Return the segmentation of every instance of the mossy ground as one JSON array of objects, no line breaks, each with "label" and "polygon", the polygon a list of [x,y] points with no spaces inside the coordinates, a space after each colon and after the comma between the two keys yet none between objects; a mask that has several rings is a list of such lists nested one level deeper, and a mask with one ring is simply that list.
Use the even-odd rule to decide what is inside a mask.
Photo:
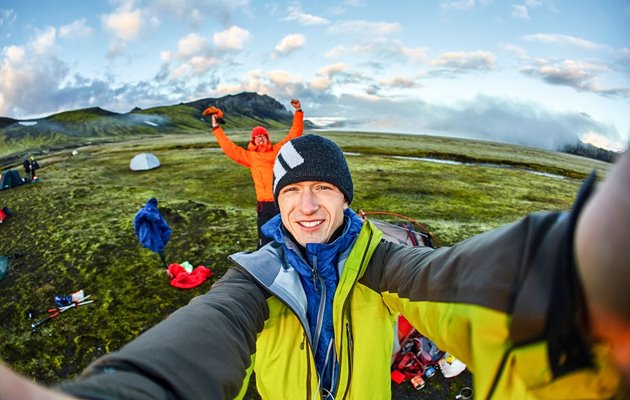
[{"label": "mossy ground", "polygon": [[[0,226],[0,255],[11,256],[8,275],[0,284],[0,357],[16,371],[48,385],[76,375],[92,360],[121,346],[167,316],[195,296],[205,292],[230,266],[226,259],[230,253],[256,248],[255,197],[249,171],[225,157],[209,133],[146,138],[79,148],[79,154],[72,157],[70,149],[40,157],[40,182],[0,192],[0,207],[8,206],[15,215]],[[569,208],[582,178],[594,167],[603,175],[610,165],[572,156],[488,143],[416,136],[374,135],[351,133],[325,133],[349,152],[348,160],[355,182],[354,210],[398,212],[425,224],[443,246],[513,220],[526,213],[541,210]],[[174,232],[165,250],[166,261],[206,266],[214,270],[214,277],[196,289],[182,290],[171,287],[159,256],[139,245],[132,226],[135,213],[152,197],[158,198],[160,210]],[[94,303],[65,313],[31,333],[27,311],[52,306],[54,294],[66,294],[80,289],[93,296]],[[451,380],[433,379],[423,391],[415,392],[408,383],[395,387],[395,398],[453,398],[464,385],[471,385],[469,372]],[[163,166],[151,171],[131,172],[128,167],[132,156],[147,150],[157,155]],[[390,157],[436,157],[517,166],[518,168],[454,165]],[[534,174],[521,168],[566,175],[562,178]],[[246,143],[248,132],[231,135],[239,143]],[[282,136],[277,132],[271,139],[276,141]]]}]

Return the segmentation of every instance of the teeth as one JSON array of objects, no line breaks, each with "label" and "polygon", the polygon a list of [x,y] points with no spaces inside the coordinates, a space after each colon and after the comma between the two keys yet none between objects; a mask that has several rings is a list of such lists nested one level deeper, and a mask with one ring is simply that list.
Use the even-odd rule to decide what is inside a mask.
[{"label": "teeth", "polygon": [[323,222],[321,221],[303,221],[305,222],[300,222],[301,225],[305,227],[310,228],[320,225]]}]

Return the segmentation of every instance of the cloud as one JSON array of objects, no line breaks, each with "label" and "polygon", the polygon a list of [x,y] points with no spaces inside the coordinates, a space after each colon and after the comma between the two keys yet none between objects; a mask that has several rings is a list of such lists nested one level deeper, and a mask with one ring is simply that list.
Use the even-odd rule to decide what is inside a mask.
[{"label": "cloud", "polygon": [[399,23],[373,22],[355,20],[353,21],[346,21],[332,26],[327,29],[327,33],[332,34],[341,34],[364,35],[375,37],[397,33],[402,31],[402,27]]},{"label": "cloud", "polygon": [[[353,120],[346,120],[344,128],[350,130],[393,132],[458,137],[499,142],[555,150],[567,144],[573,144],[588,132],[593,132],[602,138],[606,138],[612,143],[623,143],[620,135],[614,126],[604,124],[594,120],[587,114],[574,112],[560,113],[554,112],[538,104],[507,100],[504,98],[481,96],[451,105],[439,105],[416,99],[390,99],[373,96],[343,95],[326,98],[327,103],[316,106],[309,114],[322,119],[332,119],[338,122],[346,115],[353,115]],[[311,102],[305,98],[302,102]]]},{"label": "cloud", "polygon": [[512,17],[516,19],[530,20],[527,7],[522,5],[512,5]]},{"label": "cloud", "polygon": [[376,38],[371,40],[358,43],[352,47],[352,49],[348,52],[358,55],[376,56],[376,59],[380,60],[385,59],[409,60],[415,62],[427,62],[426,49],[424,48],[410,48],[402,46],[399,40],[395,40],[384,38]]},{"label": "cloud", "polygon": [[473,71],[488,71],[494,69],[496,62],[496,58],[492,53],[483,51],[474,51],[472,52],[450,52],[442,53],[438,58],[431,61],[430,64],[434,66],[440,67],[452,73],[459,73]]},{"label": "cloud", "polygon": [[458,10],[467,10],[473,8],[475,5],[475,0],[456,0],[454,1],[443,1],[441,4],[441,8],[445,10],[453,9]]},{"label": "cloud", "polygon": [[13,65],[19,64],[23,61],[25,56],[25,52],[24,48],[19,46],[12,45],[4,48],[3,51],[5,60],[8,64]]},{"label": "cloud", "polygon": [[114,35],[118,39],[125,41],[136,39],[143,26],[143,17],[140,9],[133,9],[133,3],[125,3],[114,12],[114,13],[102,15],[101,20],[103,27]]},{"label": "cloud", "polygon": [[447,0],[440,2],[440,6],[443,10],[447,11],[452,9],[460,11],[464,11],[469,10],[476,7],[477,5],[481,6],[485,6],[493,2],[493,0],[481,0],[477,1],[473,0]]},{"label": "cloud", "polygon": [[284,37],[280,42],[275,48],[271,56],[272,60],[282,56],[285,56],[295,51],[305,45],[306,40],[305,36],[300,34],[292,34]]},{"label": "cloud", "polygon": [[12,25],[14,24],[17,18],[17,15],[14,10],[10,9],[0,9],[0,27]]},{"label": "cloud", "polygon": [[560,34],[534,34],[530,35],[525,35],[521,37],[524,41],[537,42],[548,44],[552,44],[567,45],[584,49],[594,49],[601,46],[593,42],[568,35]]},{"label": "cloud", "polygon": [[202,52],[206,49],[208,44],[205,38],[195,33],[191,33],[179,39],[177,45],[177,53],[179,57],[185,59],[198,54]]},{"label": "cloud", "polygon": [[536,63],[526,66],[521,69],[522,73],[529,76],[539,78],[549,84],[563,86],[567,86],[579,91],[591,92],[605,96],[625,98],[630,98],[630,88],[626,87],[612,88],[604,88],[600,81],[598,74],[611,71],[605,64],[581,62],[573,60],[565,60],[560,62],[556,62],[551,60],[538,59]]},{"label": "cloud", "polygon": [[312,25],[323,25],[330,24],[330,20],[321,17],[306,13],[304,13],[299,5],[289,5],[287,16],[282,20],[289,21],[295,21],[303,25],[311,26]]},{"label": "cloud", "polygon": [[56,47],[56,29],[53,27],[47,27],[36,36],[30,44],[34,51],[39,54],[44,54],[53,51]]},{"label": "cloud", "polygon": [[86,19],[82,18],[73,22],[70,24],[64,25],[59,28],[59,36],[62,37],[79,38],[83,38],[91,36],[93,32],[92,28],[86,25]]},{"label": "cloud", "polygon": [[237,26],[233,26],[228,29],[221,32],[215,33],[213,37],[215,45],[220,49],[239,50],[243,49],[245,42],[247,42],[251,36],[250,32]]},{"label": "cloud", "polygon": [[423,87],[413,79],[404,77],[395,77],[379,81],[380,84],[386,87],[393,88],[402,88],[406,89]]}]

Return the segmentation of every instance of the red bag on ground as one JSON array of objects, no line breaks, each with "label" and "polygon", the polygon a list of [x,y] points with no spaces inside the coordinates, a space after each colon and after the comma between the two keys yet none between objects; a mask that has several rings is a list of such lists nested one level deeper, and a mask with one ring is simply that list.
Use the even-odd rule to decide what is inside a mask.
[{"label": "red bag on ground", "polygon": [[182,289],[190,289],[201,285],[205,280],[213,275],[213,273],[209,268],[200,265],[189,274],[186,271],[180,264],[175,263],[168,266],[168,272],[171,279],[170,284],[175,287]]}]

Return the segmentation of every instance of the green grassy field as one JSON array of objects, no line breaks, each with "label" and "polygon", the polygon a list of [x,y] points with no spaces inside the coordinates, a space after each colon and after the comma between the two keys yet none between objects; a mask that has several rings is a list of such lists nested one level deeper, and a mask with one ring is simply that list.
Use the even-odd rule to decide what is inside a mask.
[{"label": "green grassy field", "polygon": [[[0,284],[0,359],[38,382],[49,384],[77,375],[92,359],[118,348],[203,292],[230,267],[225,257],[234,252],[256,248],[255,197],[249,171],[224,156],[209,132],[181,135],[156,136],[79,148],[77,157],[71,155],[72,148],[40,157],[40,182],[0,192],[0,207],[8,206],[15,215],[0,226],[0,255],[11,256],[8,275]],[[583,178],[594,168],[603,177],[611,165],[571,155],[493,143],[420,136],[326,132],[322,134],[336,140],[346,153],[355,184],[354,210],[398,212],[423,223],[431,232],[442,247],[511,221],[531,211],[568,209]],[[158,198],[160,210],[174,231],[165,251],[167,261],[211,267],[215,277],[196,289],[179,290],[170,286],[159,256],[139,246],[133,227],[134,214],[152,197]],[[95,303],[67,312],[31,334],[27,311],[53,306],[53,296],[81,289],[92,295]],[[418,398],[453,398],[462,385],[470,383],[469,373],[452,380],[431,382]],[[152,171],[132,172],[127,168],[133,155],[149,150],[158,156],[163,166]],[[396,390],[395,398],[410,398],[416,394],[407,387]],[[248,131],[230,136],[242,145],[248,140]],[[475,164],[456,164],[419,160],[425,157]],[[274,133],[271,140],[280,139],[281,133]]]}]

